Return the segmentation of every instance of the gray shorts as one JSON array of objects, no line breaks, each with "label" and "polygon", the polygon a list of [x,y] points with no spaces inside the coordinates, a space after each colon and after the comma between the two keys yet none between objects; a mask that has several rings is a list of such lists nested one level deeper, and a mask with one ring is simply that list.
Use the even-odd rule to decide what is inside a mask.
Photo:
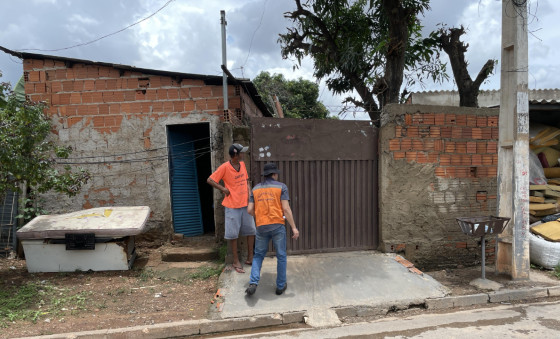
[{"label": "gray shorts", "polygon": [[248,214],[246,207],[240,208],[229,208],[225,207],[225,234],[224,238],[228,240],[236,239],[240,236],[250,236],[256,234],[256,228],[254,220],[252,216]]}]

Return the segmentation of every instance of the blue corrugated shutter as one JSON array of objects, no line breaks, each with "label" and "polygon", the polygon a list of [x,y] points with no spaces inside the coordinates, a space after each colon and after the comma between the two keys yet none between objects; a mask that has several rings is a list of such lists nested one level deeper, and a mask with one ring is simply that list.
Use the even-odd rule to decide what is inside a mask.
[{"label": "blue corrugated shutter", "polygon": [[169,161],[170,166],[171,196],[174,230],[186,236],[194,236],[204,234],[201,207],[198,185],[195,148],[192,139],[188,134],[177,132],[170,129],[169,132],[170,156]]}]

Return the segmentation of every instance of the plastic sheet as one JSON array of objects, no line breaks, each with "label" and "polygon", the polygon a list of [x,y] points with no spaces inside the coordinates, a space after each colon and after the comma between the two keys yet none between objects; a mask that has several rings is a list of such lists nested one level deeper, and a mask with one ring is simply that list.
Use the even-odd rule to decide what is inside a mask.
[{"label": "plastic sheet", "polygon": [[537,156],[534,152],[529,152],[530,154],[529,158],[530,174],[530,184],[535,185],[543,185],[547,184],[547,182],[542,165]]},{"label": "plastic sheet", "polygon": [[540,237],[529,232],[530,248],[530,262],[546,269],[554,269],[555,265],[556,267],[560,261],[560,243],[554,242],[550,242]]}]

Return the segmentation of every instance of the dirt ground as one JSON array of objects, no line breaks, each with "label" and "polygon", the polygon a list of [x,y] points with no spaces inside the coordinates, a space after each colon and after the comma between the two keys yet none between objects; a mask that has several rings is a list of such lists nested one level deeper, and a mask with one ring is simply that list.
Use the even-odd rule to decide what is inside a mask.
[{"label": "dirt ground", "polygon": [[[98,272],[42,273],[31,274],[26,271],[25,260],[0,258],[0,291],[16,291],[26,284],[33,284],[45,298],[33,301],[30,307],[34,312],[34,319],[8,321],[2,314],[2,303],[0,299],[0,338],[7,338],[123,327],[206,318],[210,308],[216,307],[217,301],[214,297],[217,291],[218,272],[223,268],[222,264],[215,262],[165,263],[161,261],[161,254],[169,244],[160,247],[138,244],[137,249],[139,255],[132,271]],[[483,292],[468,283],[481,276],[480,267],[454,269],[425,272],[448,288],[452,295],[464,295]],[[494,275],[493,267],[488,266],[486,270],[487,279],[498,282],[510,289],[538,286],[551,286],[560,284],[560,280],[552,276],[551,271],[531,270],[531,280],[512,282],[507,277]]]},{"label": "dirt ground", "polygon": [[[450,290],[450,295],[459,296],[487,292],[487,291],[477,289],[475,286],[470,285],[470,282],[481,277],[481,266],[458,268],[425,272]],[[535,287],[547,287],[560,285],[560,280],[552,275],[552,271],[542,270],[535,268],[531,268],[530,275],[530,280],[525,280],[513,281],[506,276],[495,274],[494,266],[486,266],[486,279],[496,282],[504,286],[502,289],[515,289]]]},{"label": "dirt ground", "polygon": [[217,289],[218,274],[224,266],[217,262],[161,263],[161,254],[165,247],[152,248],[139,244],[137,248],[138,256],[132,270],[124,271],[55,273],[39,273],[31,274],[27,272],[25,260],[0,258],[0,291],[9,291],[14,294],[23,286],[30,284],[39,290],[40,300],[32,300],[30,308],[35,312],[25,320],[17,320],[11,321],[2,315],[3,305],[0,299],[0,338],[7,338],[123,327],[206,318],[209,308],[214,306],[213,302]]}]

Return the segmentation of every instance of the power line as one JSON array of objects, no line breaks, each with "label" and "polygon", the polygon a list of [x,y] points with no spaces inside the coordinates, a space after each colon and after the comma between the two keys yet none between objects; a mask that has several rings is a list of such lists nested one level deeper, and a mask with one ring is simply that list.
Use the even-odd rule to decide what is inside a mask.
[{"label": "power line", "polygon": [[18,50],[18,52],[27,51],[33,51],[52,52],[66,50],[87,45],[88,45],[103,39],[117,34],[122,32],[128,29],[149,19],[157,14],[175,0],[168,0],[164,5],[155,12],[148,16],[130,25],[115,32],[105,35],[93,40],[86,42],[67,47],[55,49],[24,49]]},{"label": "power line", "polygon": [[[72,162],[56,161],[57,164],[62,165],[84,165],[107,164],[129,163],[140,162],[149,162],[166,160],[170,157],[167,153],[162,155],[144,158],[140,158],[119,160],[97,161]],[[201,148],[173,154],[171,156],[172,159],[181,159],[186,158],[197,152],[210,150],[212,148],[209,146],[207,147],[201,147]]]},{"label": "power line", "polygon": [[[163,146],[161,147],[148,149],[146,150],[131,152],[127,153],[113,154],[103,155],[93,156],[77,157],[59,158],[57,159],[69,160],[90,159],[104,157],[116,157],[130,155],[138,154],[142,153],[151,152],[164,149],[169,149],[170,146]],[[175,146],[179,146],[204,140],[210,139],[210,137],[206,137],[198,139],[176,144],[173,145]]]},{"label": "power line", "polygon": [[256,29],[255,29],[251,38],[250,44],[248,52],[246,59],[244,63],[240,68],[243,69],[243,68],[247,63],[249,56],[250,55],[253,41],[254,38],[256,33],[262,24],[262,21],[265,13],[268,0],[265,0],[263,7],[263,9],[259,23]]}]

